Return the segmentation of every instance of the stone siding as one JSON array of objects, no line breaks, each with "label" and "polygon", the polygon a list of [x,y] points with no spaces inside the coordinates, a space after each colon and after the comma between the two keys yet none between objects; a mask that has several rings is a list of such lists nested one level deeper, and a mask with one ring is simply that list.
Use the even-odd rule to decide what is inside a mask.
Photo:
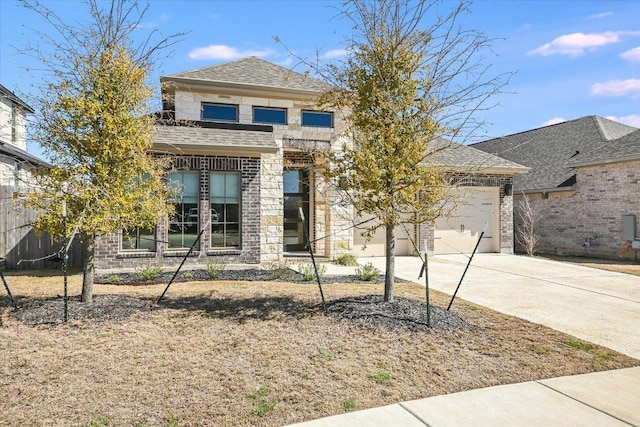
[{"label": "stone siding", "polygon": [[[575,255],[617,258],[619,253],[627,244],[622,239],[622,215],[635,214],[638,220],[640,216],[640,161],[633,161],[582,167],[576,168],[577,182],[574,190],[557,192],[529,194],[530,201],[543,213],[537,232],[541,237],[539,248],[541,252],[552,253],[560,255]],[[516,194],[515,216],[518,227],[521,222],[518,213],[520,209],[518,201],[524,196]],[[629,250],[624,256],[632,259],[639,255],[633,250]]]}]

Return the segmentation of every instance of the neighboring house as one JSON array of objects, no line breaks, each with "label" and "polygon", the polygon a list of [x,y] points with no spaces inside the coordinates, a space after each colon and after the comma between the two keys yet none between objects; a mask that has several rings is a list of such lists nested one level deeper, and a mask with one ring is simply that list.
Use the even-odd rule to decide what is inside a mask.
[{"label": "neighboring house", "polygon": [[518,223],[518,200],[526,195],[542,216],[537,231],[541,237],[540,250],[548,253],[615,257],[622,255],[633,257],[635,252],[630,249],[630,239],[627,234],[623,234],[623,221],[634,224],[626,227],[637,228],[637,218],[640,214],[640,133],[639,129],[596,116],[590,116],[474,144],[473,147],[529,167],[530,173],[514,178],[514,192],[516,199],[515,218]]},{"label": "neighboring house", "polygon": [[[25,207],[23,197],[29,191],[35,189],[35,182],[32,175],[33,170],[38,167],[50,167],[48,163],[26,152],[27,130],[27,114],[34,114],[33,109],[4,86],[0,85],[0,257],[5,258],[7,268],[46,268],[52,265],[43,259],[59,250],[59,243],[46,234],[39,234],[34,231],[31,225],[36,216],[36,212]],[[72,249],[70,263],[76,266],[79,258]],[[30,262],[35,259],[40,259],[35,262]]]},{"label": "neighboring house", "polygon": [[[154,152],[171,158],[173,169],[167,174],[170,183],[181,190],[181,196],[175,199],[176,217],[167,224],[161,223],[153,230],[130,230],[128,234],[105,236],[97,242],[95,256],[96,270],[103,272],[152,264],[167,267],[177,266],[202,230],[202,237],[187,261],[188,266],[201,266],[215,259],[230,264],[267,264],[305,253],[305,225],[317,255],[330,259],[347,252],[361,253],[361,237],[354,227],[353,208],[340,203],[333,191],[323,181],[312,152],[319,150],[339,150],[343,145],[344,124],[340,112],[317,110],[316,99],[329,86],[318,80],[255,57],[161,77],[164,117],[155,128]],[[511,197],[509,191],[514,173],[521,173],[527,169],[492,156],[456,144],[451,146],[450,170],[453,184],[468,187],[474,195],[474,210],[483,205],[493,231],[488,234],[490,242],[483,251],[513,251]],[[460,226],[459,220],[453,225],[412,227],[413,239],[427,239],[431,248],[435,240],[448,238],[440,232],[445,228],[457,235],[472,236],[476,241],[479,233],[475,226]],[[413,253],[405,243],[401,253]],[[307,221],[302,222],[299,213],[301,208]],[[378,246],[372,241],[367,250]]]},{"label": "neighboring house", "polygon": [[47,165],[47,163],[26,152],[27,130],[26,132],[27,114],[35,113],[33,109],[9,90],[0,84],[0,186],[13,187],[15,191],[28,186],[30,182],[30,171],[35,167]]}]

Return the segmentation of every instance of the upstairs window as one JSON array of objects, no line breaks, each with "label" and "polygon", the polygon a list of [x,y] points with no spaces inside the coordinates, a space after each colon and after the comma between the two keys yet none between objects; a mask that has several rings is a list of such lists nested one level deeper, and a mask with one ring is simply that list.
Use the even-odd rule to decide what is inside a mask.
[{"label": "upstairs window", "polygon": [[15,144],[17,144],[17,131],[18,133],[17,126],[17,108],[14,104],[11,107],[10,119],[11,123],[11,142]]},{"label": "upstairs window", "polygon": [[283,108],[253,107],[253,122],[256,123],[280,124],[287,125],[287,110]]},{"label": "upstairs window", "polygon": [[329,112],[306,111],[302,111],[302,126],[318,127],[333,128],[333,113]]},{"label": "upstairs window", "polygon": [[202,104],[202,120],[209,120],[231,122],[238,122],[238,105],[224,104]]}]

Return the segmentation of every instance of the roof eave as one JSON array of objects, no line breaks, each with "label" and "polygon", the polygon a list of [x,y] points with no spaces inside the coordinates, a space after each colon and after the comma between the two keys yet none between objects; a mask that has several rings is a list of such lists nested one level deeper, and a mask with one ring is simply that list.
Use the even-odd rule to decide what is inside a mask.
[{"label": "roof eave", "polygon": [[437,165],[437,166],[453,172],[468,172],[488,174],[506,174],[519,175],[528,173],[531,168],[522,166],[516,167],[487,167],[468,165],[448,165],[444,164],[442,165]]},{"label": "roof eave", "polygon": [[272,154],[278,152],[278,146],[265,146],[261,147],[251,146],[224,145],[208,146],[200,144],[176,144],[154,143],[151,152],[159,154],[176,154],[199,155],[243,156],[254,157],[260,157],[261,154]]},{"label": "roof eave", "polygon": [[301,89],[296,89],[283,87],[254,84],[238,83],[191,78],[178,77],[174,76],[163,76],[160,83],[170,83],[183,85],[187,88],[192,87],[204,87],[220,89],[225,89],[234,92],[254,92],[272,94],[276,93],[279,94],[298,95],[300,97],[318,97],[322,92],[321,90]]},{"label": "roof eave", "polygon": [[520,193],[528,194],[543,193],[562,192],[571,191],[575,191],[577,185],[573,185],[571,186],[560,187],[550,188],[529,189],[521,190],[514,190],[514,194],[522,194]]},{"label": "roof eave", "polygon": [[569,167],[581,167],[598,165],[603,164],[609,164],[621,162],[632,161],[640,160],[640,153],[624,156],[619,157],[609,158],[601,160],[594,160],[582,162],[575,162],[566,164]]}]

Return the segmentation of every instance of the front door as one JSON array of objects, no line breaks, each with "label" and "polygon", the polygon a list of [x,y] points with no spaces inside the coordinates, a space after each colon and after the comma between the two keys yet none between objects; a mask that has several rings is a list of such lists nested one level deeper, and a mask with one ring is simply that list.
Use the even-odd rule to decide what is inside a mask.
[{"label": "front door", "polygon": [[[306,242],[303,224],[309,225],[309,182],[308,171],[304,169],[284,169],[284,252],[293,252],[306,250],[305,246]],[[303,223],[299,213],[299,208],[302,208],[306,221]]]}]

